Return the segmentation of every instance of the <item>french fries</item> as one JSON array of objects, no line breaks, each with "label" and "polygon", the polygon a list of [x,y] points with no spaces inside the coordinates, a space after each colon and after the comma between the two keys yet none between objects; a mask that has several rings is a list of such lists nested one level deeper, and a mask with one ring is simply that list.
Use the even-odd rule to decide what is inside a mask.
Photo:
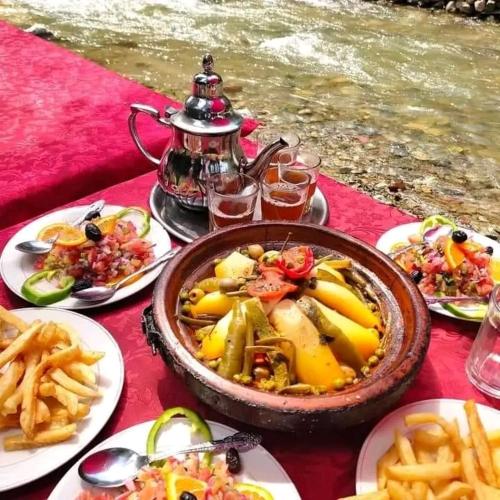
[{"label": "french fries", "polygon": [[55,444],[69,439],[77,433],[77,422],[89,415],[91,402],[100,395],[96,383],[96,376],[92,367],[105,355],[99,352],[85,351],[81,346],[78,334],[70,326],[62,325],[51,322],[35,321],[31,324],[27,324],[13,313],[0,306],[0,430],[7,429],[20,428],[22,433],[5,437],[3,443],[5,451],[28,449]]},{"label": "french fries", "polygon": [[386,498],[393,500],[500,500],[500,429],[486,432],[480,419],[475,403],[471,400],[465,403],[464,408],[471,435],[462,437],[456,420],[451,421],[432,413],[419,413],[407,415],[404,420],[406,426],[410,428],[408,434],[404,435],[399,431],[395,432],[394,443],[377,462],[377,484],[378,492],[349,497],[348,500],[375,500]]}]

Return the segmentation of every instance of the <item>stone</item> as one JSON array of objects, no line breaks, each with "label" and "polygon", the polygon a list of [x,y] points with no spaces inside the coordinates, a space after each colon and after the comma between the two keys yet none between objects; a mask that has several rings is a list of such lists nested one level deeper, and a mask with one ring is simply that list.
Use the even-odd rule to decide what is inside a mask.
[{"label": "stone", "polygon": [[406,189],[406,185],[404,181],[402,179],[399,179],[392,181],[388,188],[390,192],[395,192],[402,191]]},{"label": "stone", "polygon": [[485,11],[483,12],[489,13],[494,11],[495,9],[495,0],[487,0],[486,2]]},{"label": "stone", "polygon": [[393,156],[400,157],[407,157],[409,154],[408,150],[405,144],[399,143],[392,143],[390,146],[390,152]]},{"label": "stone", "polygon": [[55,37],[54,33],[44,26],[40,24],[35,24],[25,30],[27,32],[44,39],[47,40],[51,40],[55,38]]},{"label": "stone", "polygon": [[450,0],[446,5],[445,9],[446,11],[451,13],[456,12],[456,3],[454,0]]},{"label": "stone", "polygon": [[243,90],[243,86],[238,84],[224,84],[224,92],[231,93],[237,93],[242,91]]},{"label": "stone", "polygon": [[340,167],[338,170],[340,174],[349,174],[351,172],[351,168],[346,166],[342,166],[344,167]]},{"label": "stone", "polygon": [[462,2],[458,2],[457,6],[459,11],[465,14],[471,14],[473,10],[473,7],[466,1],[460,1]]}]

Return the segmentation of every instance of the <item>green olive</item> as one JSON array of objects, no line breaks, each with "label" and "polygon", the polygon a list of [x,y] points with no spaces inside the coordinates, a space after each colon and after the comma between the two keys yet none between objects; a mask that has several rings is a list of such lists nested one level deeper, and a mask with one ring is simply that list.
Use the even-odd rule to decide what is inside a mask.
[{"label": "green olive", "polygon": [[183,290],[182,290],[179,295],[179,297],[181,301],[185,301],[189,299],[189,295],[187,291]]},{"label": "green olive", "polygon": [[222,278],[219,282],[219,290],[223,293],[231,292],[234,291],[238,290],[239,286],[238,280],[231,278]]},{"label": "green olive", "polygon": [[368,360],[368,366],[371,367],[375,367],[379,362],[379,358],[376,356],[370,356]]},{"label": "green olive", "polygon": [[370,369],[367,365],[361,367],[360,371],[365,377],[369,375],[370,371]]},{"label": "green olive", "polygon": [[335,390],[340,390],[344,389],[345,385],[345,380],[341,378],[336,378],[333,383]]},{"label": "green olive", "polygon": [[188,303],[184,303],[181,308],[181,312],[185,314],[189,314],[191,311],[191,305]]},{"label": "green olive", "polygon": [[280,255],[280,252],[276,250],[268,250],[270,251],[266,251],[259,259],[259,262],[264,262],[268,265],[270,265],[276,262]]},{"label": "green olive", "polygon": [[257,260],[264,254],[264,249],[261,245],[257,244],[252,244],[247,247],[247,251],[250,258]]},{"label": "green olive", "polygon": [[206,293],[202,290],[198,288],[193,288],[189,293],[189,300],[190,300],[192,304],[196,304],[205,294]]},{"label": "green olive", "polygon": [[382,359],[385,355],[385,350],[381,348],[379,348],[375,350],[374,354],[380,359]]}]

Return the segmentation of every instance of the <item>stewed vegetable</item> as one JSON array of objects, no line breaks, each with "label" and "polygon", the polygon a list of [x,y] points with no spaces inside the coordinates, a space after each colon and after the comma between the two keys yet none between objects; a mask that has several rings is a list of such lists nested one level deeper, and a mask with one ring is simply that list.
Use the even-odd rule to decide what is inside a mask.
[{"label": "stewed vegetable", "polygon": [[179,293],[179,318],[190,328],[198,349],[195,354],[198,359],[226,379],[261,390],[290,395],[314,395],[343,390],[369,376],[384,357],[384,327],[377,296],[371,286],[357,270],[350,259],[331,255],[315,255],[313,248],[305,245],[287,247],[286,241],[279,250],[255,244],[236,249],[224,258],[215,260],[213,275],[208,276]]}]

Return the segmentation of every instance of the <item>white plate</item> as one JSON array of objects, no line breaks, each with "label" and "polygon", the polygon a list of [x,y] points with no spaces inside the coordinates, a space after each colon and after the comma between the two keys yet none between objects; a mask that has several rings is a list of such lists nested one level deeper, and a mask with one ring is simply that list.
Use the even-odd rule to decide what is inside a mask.
[{"label": "white plate", "polygon": [[[242,474],[237,476],[239,481],[255,483],[269,490],[276,500],[300,500],[300,496],[288,475],[277,461],[261,445],[254,449],[241,455],[243,469]],[[131,427],[107,439],[98,445],[87,454],[88,455],[98,450],[111,447],[128,447],[140,453],[145,453],[147,435],[154,421],[149,421]],[[191,426],[185,418],[174,418],[172,422],[160,435],[158,441],[158,450],[165,449],[167,445],[175,447],[199,441],[191,432]],[[79,460],[64,476],[52,492],[48,500],[63,500],[76,498],[83,489],[91,489],[95,491],[110,491],[102,489],[91,488],[88,484],[81,480],[78,473]],[[220,439],[236,432],[233,428],[214,422],[208,421],[215,439]]]},{"label": "white plate", "polygon": [[[383,234],[376,243],[376,248],[389,255],[394,244],[408,241],[408,237],[419,232],[421,222],[415,222],[402,225],[393,228]],[[491,246],[493,249],[493,257],[500,257],[500,244],[493,240],[485,236],[466,228],[458,228],[465,231],[472,240],[484,246]],[[444,308],[439,304],[432,304],[428,306],[430,310],[452,318],[470,321],[476,321],[480,322],[481,320],[470,319],[456,316]],[[466,311],[467,307],[461,307]]]},{"label": "white plate", "polygon": [[[89,415],[77,424],[77,434],[71,439],[65,442],[32,450],[25,450],[9,452],[0,451],[0,491],[8,490],[31,482],[51,472],[68,461],[86,446],[98,433],[104,426],[116,407],[122,390],[124,377],[124,366],[121,352],[116,342],[109,332],[93,320],[75,312],[51,308],[25,308],[12,311],[25,321],[30,322],[38,319],[71,325],[74,330],[79,333],[83,345],[86,349],[105,352],[105,356],[95,365],[99,388],[103,396],[93,402]],[[0,440],[9,435],[20,433],[19,429],[0,431]]]},{"label": "white plate", "polygon": [[[409,414],[414,413],[429,412],[438,414],[448,420],[457,419],[462,436],[469,434],[467,420],[463,406],[465,401],[453,399],[430,399],[409,404],[398,409],[386,416],[375,426],[366,439],[360,452],[358,459],[356,473],[356,494],[360,494],[377,491],[376,467],[378,459],[385,453],[394,442],[394,432],[398,428],[402,434],[407,434],[411,431],[404,424],[404,417]],[[486,431],[498,429],[500,420],[500,411],[477,403],[478,412]]]},{"label": "white plate", "polygon": [[[88,205],[71,207],[48,214],[28,224],[15,234],[8,242],[4,249],[0,258],[0,274],[3,280],[10,290],[23,299],[28,300],[21,294],[21,289],[24,282],[29,276],[35,273],[34,264],[36,256],[25,254],[15,249],[16,244],[28,240],[36,239],[37,234],[44,226],[58,222],[72,222],[88,209]],[[92,303],[78,300],[70,297],[53,304],[56,307],[66,309],[84,309],[98,307],[116,302],[136,293],[154,281],[160,274],[163,266],[159,266],[128,286],[120,289],[107,301]],[[151,218],[150,224],[151,228],[145,238],[155,245],[153,249],[155,256],[158,257],[170,250],[171,246],[170,237],[157,221]],[[113,205],[106,205],[102,211],[103,216],[114,214],[125,207]]]}]

